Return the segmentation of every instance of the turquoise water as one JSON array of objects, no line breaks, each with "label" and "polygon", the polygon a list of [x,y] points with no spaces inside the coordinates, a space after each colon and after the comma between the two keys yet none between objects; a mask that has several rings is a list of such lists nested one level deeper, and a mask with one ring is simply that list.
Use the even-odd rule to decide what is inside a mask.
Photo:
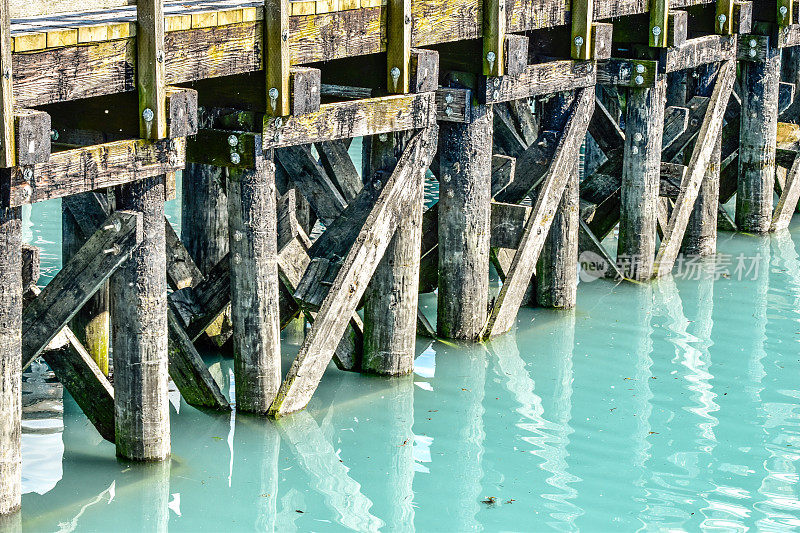
[{"label": "turquoise water", "polygon": [[[173,459],[170,464],[143,466],[117,461],[112,444],[102,441],[74,403],[42,364],[26,374],[23,449],[23,529],[30,531],[333,531],[349,529],[362,531],[735,530],[791,530],[800,526],[800,412],[800,218],[788,232],[766,237],[721,234],[716,272],[696,276],[695,265],[684,264],[677,277],[647,285],[581,282],[575,313],[524,309],[514,332],[486,345],[466,346],[419,340],[414,376],[386,379],[329,370],[307,410],[276,423],[244,415],[201,412],[185,404],[173,390],[171,418]],[[60,207],[51,201],[29,210],[28,239],[43,247],[44,281],[59,268]],[[231,361],[209,353],[209,364],[231,394]],[[423,295],[422,306],[435,319],[435,296]],[[284,344],[286,367],[299,347],[289,339]],[[168,208],[173,223],[180,222],[175,201]]]}]

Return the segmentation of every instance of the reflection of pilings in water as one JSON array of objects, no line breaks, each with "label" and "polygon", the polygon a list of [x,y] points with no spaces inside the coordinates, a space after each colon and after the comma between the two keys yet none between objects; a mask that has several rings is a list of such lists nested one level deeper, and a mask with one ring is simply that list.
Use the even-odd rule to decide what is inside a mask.
[{"label": "reflection of pilings in water", "polygon": [[384,479],[389,489],[385,492],[389,508],[386,523],[386,531],[414,531],[413,485],[414,473],[414,461],[413,456],[414,436],[412,427],[414,420],[414,394],[413,375],[386,380],[387,387],[384,394],[390,424],[386,429],[385,438],[381,439],[378,456],[384,464],[388,463],[388,476]]},{"label": "reflection of pilings in water", "polygon": [[[453,487],[457,487],[461,495],[452,512],[456,519],[451,528],[455,531],[475,531],[481,528],[477,516],[483,499],[491,495],[481,493],[484,474],[482,462],[484,451],[485,432],[483,419],[485,411],[483,406],[488,353],[482,345],[465,345],[453,350],[441,349],[441,345],[437,345],[436,370],[436,382],[461,389],[455,397],[457,401],[454,405],[457,412],[447,414],[457,424],[441,429],[434,436],[434,447],[438,440],[451,442],[445,449],[449,449],[449,458],[443,457],[433,463],[432,470],[437,470],[439,475],[447,477]],[[440,410],[446,407],[453,409],[451,405],[441,405]]]},{"label": "reflection of pilings in water", "polygon": [[327,506],[337,514],[339,523],[344,526],[361,531],[373,531],[383,526],[383,522],[369,512],[373,504],[361,491],[361,486],[349,476],[348,469],[340,460],[330,441],[325,438],[313,417],[305,410],[277,422],[283,440],[296,457],[301,467],[309,476],[314,487],[324,498]]},{"label": "reflection of pilings in water", "polygon": [[[760,402],[761,384],[765,374],[764,366],[762,361],[766,355],[765,349],[767,317],[767,302],[770,284],[769,280],[770,262],[769,237],[765,236],[754,237],[752,241],[754,246],[750,249],[750,259],[757,270],[756,279],[752,281],[753,293],[751,297],[743,301],[752,302],[753,334],[747,337],[751,343],[748,349],[743,352],[748,356],[748,373],[750,378],[746,390],[754,402]],[[750,285],[749,281],[745,282],[747,272],[743,270],[743,289]],[[743,261],[749,261],[746,256]]]},{"label": "reflection of pilings in water", "polygon": [[[767,365],[765,377],[771,385],[765,389],[759,405],[764,421],[764,450],[768,453],[763,463],[765,474],[758,490],[761,499],[752,506],[757,511],[753,517],[758,530],[793,528],[798,527],[797,512],[797,488],[798,470],[796,464],[799,458],[797,450],[800,445],[800,429],[797,416],[797,392],[796,374],[784,371],[782,362],[796,360],[796,349],[778,347],[769,350],[772,364]],[[795,317],[779,319],[771,326],[776,329],[782,329],[786,323],[796,323],[800,314],[800,261],[789,231],[778,231],[770,237],[775,253],[772,259],[775,270],[775,290],[769,294],[773,305],[794,310]],[[759,275],[766,277],[774,275],[761,270]],[[779,297],[785,300],[776,302]]]},{"label": "reflection of pilings in water", "polygon": [[535,382],[526,368],[526,361],[522,359],[516,340],[512,332],[492,340],[488,349],[497,359],[499,368],[506,380],[506,387],[514,396],[518,404],[517,412],[530,422],[519,422],[517,426],[531,433],[521,439],[539,448],[531,452],[545,460],[539,467],[552,475],[546,481],[559,492],[552,494],[542,494],[542,498],[553,501],[551,516],[558,521],[550,525],[560,530],[567,524],[569,530],[577,530],[574,520],[584,512],[569,500],[577,498],[577,490],[569,486],[579,479],[568,472],[567,449],[572,428],[569,424],[572,416],[572,386],[573,376],[572,363],[575,327],[575,314],[566,312],[556,326],[556,342],[547,348],[547,355],[539,354],[533,362],[541,359],[546,364],[535,375],[542,382],[548,381],[548,370],[556,372],[551,412],[546,411],[542,398],[536,392]]},{"label": "reflection of pilings in water", "polygon": [[[239,413],[235,420],[235,426],[239,428],[249,426],[249,438],[259,438],[263,440],[259,457],[260,461],[257,473],[259,477],[259,493],[256,516],[253,530],[266,533],[280,530],[276,525],[277,501],[279,495],[278,472],[278,459],[280,451],[280,433],[270,424],[265,425],[263,419]],[[245,461],[240,461],[242,467],[247,469],[245,476],[254,474]]]},{"label": "reflection of pilings in water", "polygon": [[133,491],[125,496],[130,518],[125,527],[133,531],[164,532],[168,531],[170,487],[170,474],[171,460],[146,463],[130,463],[130,470],[118,478],[117,490],[122,493],[127,493],[126,488],[130,487]]},{"label": "reflection of pilings in water", "polygon": [[[713,278],[709,275],[688,282],[689,298],[685,306],[674,280],[670,277],[662,278],[656,285],[656,307],[667,314],[668,340],[675,345],[675,357],[669,365],[660,358],[656,364],[669,371],[679,364],[687,370],[671,370],[669,374],[676,373],[676,385],[688,388],[688,394],[660,395],[665,419],[659,420],[660,431],[671,443],[669,447],[655,448],[664,453],[664,457],[654,456],[651,461],[650,506],[650,521],[661,528],[684,527],[691,516],[684,508],[687,498],[712,491],[714,487],[709,487],[708,491],[695,489],[703,486],[705,466],[711,459],[711,452],[716,445],[714,430],[719,420],[710,414],[719,410],[709,381],[714,377],[708,372],[710,339],[713,305]],[[690,327],[698,324],[700,338],[689,332]],[[691,321],[687,316],[687,311],[697,310]],[[692,405],[684,399],[689,397],[697,405]],[[698,424],[693,415],[699,416],[701,420]]]},{"label": "reflection of pilings in water", "polygon": [[637,424],[633,437],[635,451],[634,464],[641,471],[639,485],[643,483],[646,472],[646,462],[650,455],[649,450],[651,446],[648,440],[651,428],[650,419],[653,395],[650,388],[653,345],[652,334],[653,330],[652,321],[654,299],[653,288],[651,284],[637,285],[631,287],[630,295],[631,323],[640,325],[637,331],[636,338],[631,344],[633,348],[634,378],[632,386],[635,392],[633,403],[635,403],[634,412],[638,413]]}]

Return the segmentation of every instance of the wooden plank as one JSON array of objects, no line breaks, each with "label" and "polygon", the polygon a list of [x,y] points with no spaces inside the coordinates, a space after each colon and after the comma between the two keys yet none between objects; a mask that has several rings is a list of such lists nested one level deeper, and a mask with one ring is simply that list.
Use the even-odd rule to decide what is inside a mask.
[{"label": "wooden plank", "polygon": [[327,225],[331,223],[339,216],[348,203],[343,197],[321,165],[313,156],[309,145],[301,145],[282,148],[275,152],[277,160],[303,196],[308,200],[312,208],[323,223]]},{"label": "wooden plank", "polygon": [[[660,277],[670,273],[678,254],[683,236],[703,178],[716,143],[705,142],[696,144],[674,209],[657,254],[654,269],[655,276]],[[736,76],[736,62],[731,60],[721,64],[715,88],[709,104],[709,111],[706,115],[698,137],[702,139],[716,139],[721,133],[723,118]]]},{"label": "wooden plank", "polygon": [[264,47],[266,51],[265,69],[266,73],[266,96],[268,104],[266,111],[270,116],[279,117],[289,115],[291,111],[291,106],[289,85],[290,77],[289,13],[289,0],[265,0],[264,9]]},{"label": "wooden plank", "polygon": [[734,33],[734,0],[716,0],[716,10],[715,25],[714,29],[717,34],[724,35],[730,35]]},{"label": "wooden plank", "polygon": [[667,48],[665,52],[665,73],[696,68],[705,64],[725,61],[737,57],[738,49],[738,37],[734,35],[709,35],[688,40],[680,46]]},{"label": "wooden plank", "polygon": [[659,70],[659,64],[657,61],[620,59],[613,58],[611,59],[597,62],[597,68],[596,79],[598,84],[607,85],[613,85],[642,88],[653,87],[661,77]]},{"label": "wooden plank", "polygon": [[165,234],[167,250],[167,277],[170,287],[174,290],[179,290],[183,288],[195,286],[203,280],[204,276],[191,257],[186,249],[181,242],[171,223],[165,217]]},{"label": "wooden plank", "polygon": [[131,252],[142,240],[141,216],[135,213],[119,211],[112,215],[78,252],[59,272],[36,299],[27,306],[23,313],[22,329],[23,333],[23,368],[27,367],[30,363],[47,345],[69,321],[94,293],[129,256]]},{"label": "wooden plank", "polygon": [[270,411],[271,416],[279,417],[305,408],[318,385],[333,353],[334,343],[340,339],[366,288],[368,281],[389,244],[385,236],[390,235],[415,188],[404,186],[407,179],[424,171],[430,163],[436,149],[436,127],[418,133],[409,142],[394,171],[382,186],[382,190],[354,244],[344,259],[333,284],[334,289],[323,302],[314,325],[289,370]]},{"label": "wooden plank", "polygon": [[320,163],[346,203],[351,202],[361,190],[363,185],[359,173],[350,157],[346,143],[343,141],[333,141],[329,142],[317,143],[315,146],[320,159]]},{"label": "wooden plank", "polygon": [[397,95],[357,101],[341,102],[321,105],[319,112],[301,116],[294,116],[283,118],[265,118],[264,127],[264,149],[274,148],[379,134],[427,127],[436,120],[435,93],[421,93],[419,94]]},{"label": "wooden plank", "polygon": [[482,95],[486,103],[495,103],[516,100],[595,85],[597,72],[592,61],[562,60],[527,66],[521,74],[498,77],[491,76],[486,78],[485,90]]},{"label": "wooden plank", "polygon": [[10,171],[10,190],[6,199],[0,199],[0,205],[3,201],[13,206],[17,206],[109,187],[179,170],[185,165],[185,139],[171,139],[153,143],[142,140],[119,141],[54,153],[48,162],[37,166],[29,172],[17,167]]},{"label": "wooden plank", "polygon": [[155,140],[165,138],[167,131],[167,123],[165,87],[165,56],[163,0],[137,0],[137,19],[138,27],[136,36],[137,48],[137,87],[139,98],[139,113],[140,135],[143,139]]},{"label": "wooden plank", "polygon": [[15,105],[12,87],[13,76],[12,69],[12,43],[10,25],[10,11],[9,0],[1,0],[0,5],[0,168],[7,168],[16,165],[16,153],[14,127],[14,109]]},{"label": "wooden plank", "polygon": [[552,220],[553,214],[561,198],[569,172],[574,164],[587,129],[595,99],[593,89],[581,89],[571,116],[565,127],[554,158],[537,198],[533,213],[527,223],[520,247],[515,255],[508,275],[497,297],[488,322],[482,334],[483,339],[487,339],[509,331],[513,324],[527,288],[531,273],[540,253]]},{"label": "wooden plank", "polygon": [[409,92],[410,82],[411,19],[411,0],[388,0],[386,8],[387,17],[386,24],[387,84],[386,86],[390,94],[403,94]]},{"label": "wooden plank", "polygon": [[771,231],[777,231],[786,229],[789,225],[796,209],[800,195],[800,158],[796,158],[787,176],[786,183],[781,194],[773,216],[771,227]]}]

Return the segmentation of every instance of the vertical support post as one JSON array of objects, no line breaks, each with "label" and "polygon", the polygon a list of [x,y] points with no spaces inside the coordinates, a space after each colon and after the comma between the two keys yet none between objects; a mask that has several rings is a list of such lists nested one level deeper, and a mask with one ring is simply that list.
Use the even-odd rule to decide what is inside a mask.
[{"label": "vertical support post", "polygon": [[137,3],[137,87],[139,99],[139,112],[140,136],[145,139],[155,140],[165,138],[167,133],[167,117],[166,110],[164,32],[163,0],[142,0]]},{"label": "vertical support post", "polygon": [[[537,264],[536,275],[536,299],[539,306],[553,308],[570,309],[575,307],[577,300],[577,275],[579,212],[580,208],[579,189],[579,161],[577,157],[575,162]],[[575,98],[574,90],[555,94],[544,104],[542,116],[542,128],[546,130],[563,131],[569,118]]]},{"label": "vertical support post", "polygon": [[112,275],[111,282],[113,309],[112,344],[114,367],[114,389],[116,446],[118,455],[129,459],[146,461],[166,459],[171,453],[169,421],[166,250],[164,215],[164,176],[157,176],[121,186],[117,190],[117,208],[141,212],[144,240],[133,252],[129,260]]},{"label": "vertical support post", "polygon": [[188,163],[183,172],[182,189],[181,230],[181,241],[200,270],[205,276],[228,252],[228,215],[227,196],[225,184],[225,168],[221,167],[192,163]]},{"label": "vertical support post", "polygon": [[12,87],[12,44],[10,26],[10,11],[9,0],[0,0],[0,168],[12,167],[16,164],[15,155],[16,157],[14,126],[14,103]]},{"label": "vertical support post", "polygon": [[588,60],[592,58],[592,38],[593,12],[594,0],[572,0],[572,6],[571,15],[572,19],[571,40],[571,58],[578,60]]},{"label": "vertical support post", "polygon": [[281,383],[278,268],[277,263],[277,203],[275,181],[275,168],[271,152],[268,157],[258,156],[255,169],[229,169],[228,191],[231,285],[231,307],[233,323],[234,367],[237,410],[266,415]]},{"label": "vertical support post", "polygon": [[[364,297],[364,347],[362,370],[378,374],[393,375],[412,373],[415,348],[420,268],[420,245],[422,234],[422,219],[424,196],[424,173],[418,173],[418,180],[405,186],[414,188],[412,200],[398,226],[383,257],[373,275]],[[370,155],[364,175],[371,177],[378,171],[392,172],[404,150],[409,133],[390,133],[385,136],[373,136],[370,140]]]},{"label": "vertical support post", "polygon": [[[682,253],[689,255],[709,256],[716,252],[717,232],[717,218],[719,202],[719,189],[722,142],[722,134],[715,139],[702,139],[697,142],[711,142],[716,144],[701,184],[696,201],[687,226],[681,249]],[[696,96],[711,97],[720,66],[716,63],[710,63],[697,68],[696,73],[694,92]]]},{"label": "vertical support post", "polygon": [[790,26],[793,22],[793,4],[794,0],[777,0],[777,9],[776,18],[779,32],[783,31],[783,28]]},{"label": "vertical support post", "polygon": [[387,91],[391,94],[401,94],[409,92],[411,74],[410,69],[411,39],[411,0],[388,0],[387,8]]},{"label": "vertical support post", "polygon": [[740,66],[742,93],[738,183],[736,203],[736,223],[739,230],[762,233],[769,231],[772,218],[777,134],[779,78],[781,61],[779,50],[769,43],[765,61],[741,61]]},{"label": "vertical support post", "polygon": [[800,46],[784,48],[783,52],[781,68],[782,72],[782,80],[795,85],[795,97],[793,102],[784,112],[779,119],[784,122],[800,123],[800,94],[797,93],[800,91]]},{"label": "vertical support post", "polygon": [[22,353],[21,343],[22,315],[22,284],[21,227],[21,208],[0,208],[0,515],[10,514],[18,510],[21,503],[21,381],[22,369],[21,365]]},{"label": "vertical support post", "polygon": [[483,74],[487,76],[501,76],[505,74],[505,38],[507,22],[505,7],[505,0],[484,0],[483,7]]},{"label": "vertical support post", "polygon": [[659,48],[664,48],[668,47],[668,34],[669,0],[650,0],[650,23],[649,46]]},{"label": "vertical support post", "polygon": [[267,104],[267,115],[277,117],[287,116],[291,113],[290,104],[290,55],[288,39],[289,35],[289,0],[265,0],[264,43],[264,56],[266,76]]},{"label": "vertical support post", "polygon": [[625,277],[636,280],[648,280],[653,276],[658,202],[659,197],[662,133],[666,94],[666,79],[656,80],[654,88],[628,88],[627,93],[627,106],[621,196],[621,206],[618,248],[618,261]]},{"label": "vertical support post", "polygon": [[447,338],[470,340],[478,338],[487,320],[489,269],[491,193],[491,146],[493,134],[493,108],[484,106],[476,106],[471,109],[473,121],[469,124],[441,122],[439,146],[440,162],[440,198],[438,206],[439,265],[438,320],[438,333]]},{"label": "vertical support post", "polygon": [[685,106],[687,101],[687,71],[683,70],[684,71],[678,71],[667,74],[667,87],[666,106]]},{"label": "vertical support post", "polygon": [[[83,307],[70,323],[70,328],[95,362],[104,375],[109,375],[109,343],[110,333],[109,286],[106,282]],[[88,239],[82,232],[69,207],[70,203],[76,200],[80,200],[79,195],[62,198],[62,264],[66,264]]]}]

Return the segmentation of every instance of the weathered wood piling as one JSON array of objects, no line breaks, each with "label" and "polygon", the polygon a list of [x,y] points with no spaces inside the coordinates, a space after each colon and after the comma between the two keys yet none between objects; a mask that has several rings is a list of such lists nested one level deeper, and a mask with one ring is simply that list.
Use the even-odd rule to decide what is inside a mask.
[{"label": "weathered wood piling", "polygon": [[[168,384],[170,377],[187,403],[220,411],[231,408],[194,344],[211,335],[219,345],[231,338],[238,409],[277,418],[305,409],[332,361],[341,370],[396,376],[413,372],[416,334],[469,341],[487,340],[513,330],[521,305],[570,310],[578,305],[578,275],[644,282],[671,274],[681,255],[714,255],[718,230],[762,232],[786,229],[800,197],[800,97],[800,25],[791,2],[711,0],[594,1],[406,0],[339,2],[266,0],[262,6],[233,0],[221,4],[139,0],[134,7],[96,0],[91,18],[66,17],[58,6],[0,2],[0,514],[13,513],[20,505],[20,386],[22,368],[41,355],[103,437],[116,443],[118,455],[139,461],[164,460],[170,455]],[[64,268],[44,289],[38,289],[35,251],[21,258],[20,206],[62,197]],[[280,332],[289,324],[308,324],[297,357],[282,370]],[[181,236],[164,216],[164,202],[174,198],[177,171],[183,171]],[[418,308],[419,291],[438,291],[436,324]],[[429,170],[439,183],[436,205],[424,206],[424,180]],[[363,138],[362,171],[350,157],[354,138]],[[496,296],[490,297],[492,271],[502,280]],[[736,194],[735,216],[723,206]],[[605,241],[618,229],[616,248]],[[296,448],[303,438],[294,431],[290,438]],[[113,347],[113,369],[104,362]]]}]

